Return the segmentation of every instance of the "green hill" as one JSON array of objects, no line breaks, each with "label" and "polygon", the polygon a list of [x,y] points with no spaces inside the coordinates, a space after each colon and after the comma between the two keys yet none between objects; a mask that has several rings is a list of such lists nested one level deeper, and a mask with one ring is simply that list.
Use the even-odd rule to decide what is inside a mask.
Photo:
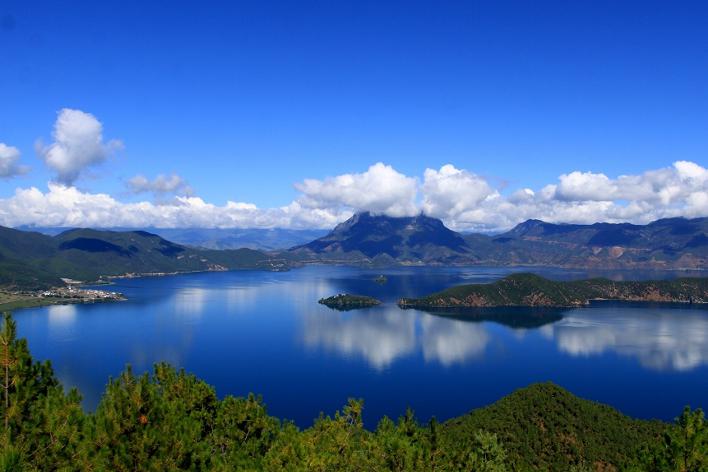
[{"label": "green hill", "polygon": [[517,470],[549,470],[568,471],[573,464],[587,464],[593,470],[622,470],[636,460],[638,451],[645,445],[655,442],[669,427],[663,422],[635,420],[606,405],[578,398],[555,384],[541,383],[518,390],[489,406],[474,410],[468,414],[444,423],[445,434],[451,439],[469,437],[480,429],[495,434],[508,452],[510,462],[515,463]]},{"label": "green hill", "polygon": [[43,288],[61,283],[60,277],[86,281],[93,281],[105,276],[116,276],[128,274],[164,273],[252,268],[257,269],[280,270],[287,268],[287,263],[275,260],[263,252],[249,249],[225,250],[221,251],[196,249],[173,243],[153,234],[141,231],[131,231],[127,232],[80,229],[69,230],[55,236],[0,227],[0,286],[8,288],[25,289]]}]

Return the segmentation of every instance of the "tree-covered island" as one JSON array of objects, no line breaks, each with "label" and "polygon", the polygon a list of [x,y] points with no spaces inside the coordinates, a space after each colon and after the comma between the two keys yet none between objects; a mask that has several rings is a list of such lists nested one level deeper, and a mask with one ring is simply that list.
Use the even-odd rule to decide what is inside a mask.
[{"label": "tree-covered island", "polygon": [[373,297],[347,294],[339,294],[321,299],[317,302],[330,308],[338,310],[349,310],[372,307],[381,304],[381,301]]}]

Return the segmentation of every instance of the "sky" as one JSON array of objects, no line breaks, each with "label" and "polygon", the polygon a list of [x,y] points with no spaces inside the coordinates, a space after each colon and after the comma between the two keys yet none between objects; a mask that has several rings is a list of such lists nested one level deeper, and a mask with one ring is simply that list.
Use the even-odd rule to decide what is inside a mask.
[{"label": "sky", "polygon": [[530,217],[569,224],[601,221],[645,223],[664,216],[708,217],[708,6],[705,2],[603,1],[394,1],[112,2],[5,0],[0,3],[0,224],[10,226],[261,227],[328,228],[359,210],[401,216],[424,212],[461,231],[502,231]]}]

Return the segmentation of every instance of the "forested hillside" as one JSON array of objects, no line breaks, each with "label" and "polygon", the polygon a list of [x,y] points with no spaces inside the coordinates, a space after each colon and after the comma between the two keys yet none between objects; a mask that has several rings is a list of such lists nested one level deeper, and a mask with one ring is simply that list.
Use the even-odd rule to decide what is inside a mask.
[{"label": "forested hillside", "polygon": [[677,278],[672,280],[646,281],[614,281],[602,278],[572,281],[555,281],[530,273],[516,273],[491,283],[461,285],[419,298],[404,298],[398,301],[401,308],[419,308],[424,309],[478,307],[539,307],[566,307],[587,305],[593,300],[608,300],[642,302],[663,302],[691,304],[696,303],[708,303],[708,277]]},{"label": "forested hillside", "polygon": [[224,250],[220,251],[195,249],[173,243],[153,234],[140,231],[125,232],[84,229],[69,230],[54,236],[0,227],[0,287],[20,289],[35,289],[62,284],[60,278],[66,278],[92,282],[103,276],[115,276],[127,274],[166,273],[247,268],[278,270],[287,268],[287,262],[275,260],[264,252],[248,249]]}]

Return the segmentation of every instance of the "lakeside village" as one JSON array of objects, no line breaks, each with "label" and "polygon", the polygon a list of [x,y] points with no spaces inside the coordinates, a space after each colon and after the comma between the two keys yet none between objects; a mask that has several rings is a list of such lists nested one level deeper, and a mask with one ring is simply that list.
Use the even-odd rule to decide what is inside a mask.
[{"label": "lakeside village", "polygon": [[45,298],[58,298],[68,300],[74,300],[82,302],[111,301],[126,299],[122,293],[110,291],[91,289],[84,289],[71,285],[67,286],[50,289],[39,292],[39,296]]}]

